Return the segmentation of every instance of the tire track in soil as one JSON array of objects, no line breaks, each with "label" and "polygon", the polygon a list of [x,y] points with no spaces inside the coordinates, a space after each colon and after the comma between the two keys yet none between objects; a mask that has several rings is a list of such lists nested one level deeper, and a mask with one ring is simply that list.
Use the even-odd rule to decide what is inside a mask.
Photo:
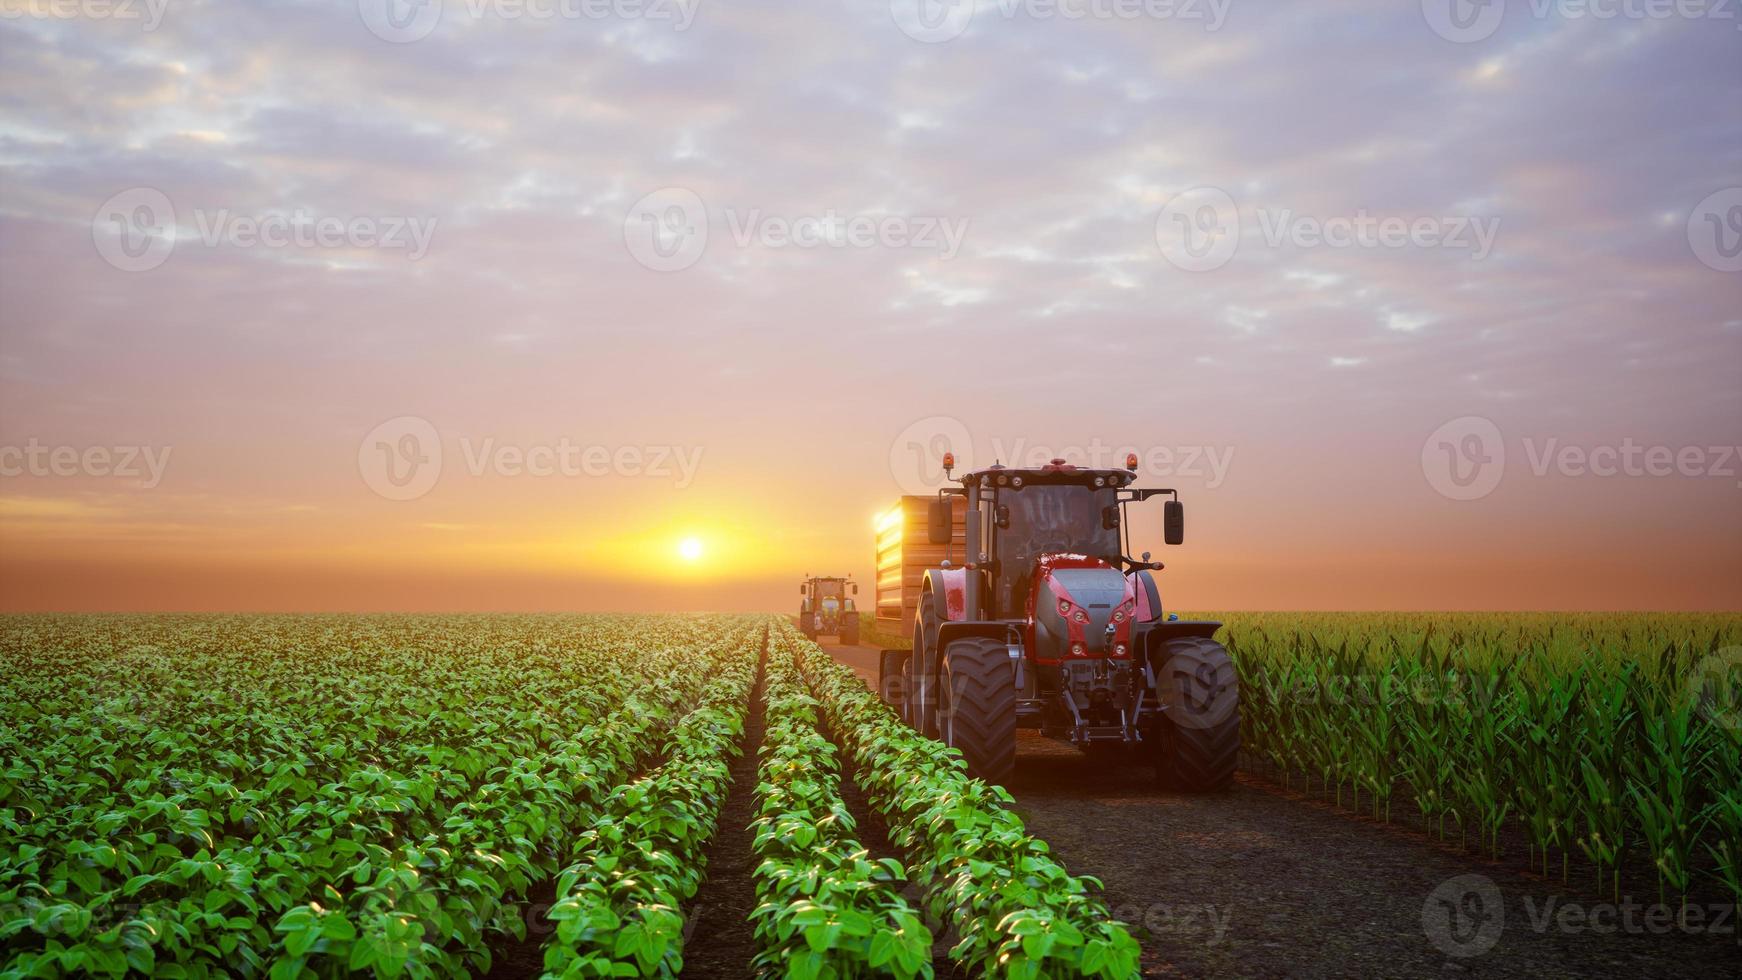
[{"label": "tire track in soil", "polygon": [[750,962],[758,950],[750,917],[757,906],[753,874],[758,862],[752,847],[753,834],[749,826],[755,817],[759,756],[765,730],[764,675],[767,655],[765,638],[742,741],[743,751],[730,767],[731,780],[715,833],[705,852],[706,878],[685,911],[687,935],[683,952],[683,978],[751,977]]},{"label": "tire track in soil", "polygon": [[[1561,928],[1546,910],[1570,906],[1592,911],[1606,899],[1590,889],[1543,879],[1506,863],[1454,852],[1413,831],[1369,823],[1332,807],[1303,800],[1259,778],[1242,773],[1230,791],[1200,795],[1159,792],[1147,767],[1086,757],[1073,747],[1019,732],[1017,773],[1008,787],[1030,832],[1047,842],[1072,873],[1102,880],[1105,900],[1117,916],[1132,925],[1142,944],[1144,976],[1436,977],[1735,976],[1742,951],[1733,915],[1721,935]],[[1424,926],[1424,910],[1436,888],[1454,877],[1475,874],[1491,880],[1502,895],[1503,926],[1494,947],[1478,955],[1454,958],[1433,945]],[[829,652],[875,686],[876,650],[829,645]],[[1656,902],[1654,882],[1633,889],[1639,903]]]}]

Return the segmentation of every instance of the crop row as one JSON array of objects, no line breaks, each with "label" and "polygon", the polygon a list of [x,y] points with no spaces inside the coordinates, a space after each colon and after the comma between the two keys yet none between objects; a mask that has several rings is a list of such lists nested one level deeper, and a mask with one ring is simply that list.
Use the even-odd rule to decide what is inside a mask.
[{"label": "crop row", "polygon": [[754,850],[759,860],[754,879],[759,904],[752,917],[760,951],[752,965],[764,975],[780,975],[797,980],[870,976],[931,977],[932,935],[900,892],[906,878],[899,860],[874,860],[854,836],[854,822],[841,797],[835,747],[818,729],[817,701],[807,692],[793,659],[796,632],[782,622],[771,637],[765,688],[766,730],[759,771],[758,816],[752,825]]},{"label": "crop row", "polygon": [[1544,874],[1557,864],[1565,877],[1576,855],[1591,867],[1604,889],[1620,895],[1622,868],[1648,861],[1664,896],[1686,896],[1702,876],[1742,901],[1742,709],[1733,673],[1742,663],[1733,623],[1701,632],[1670,619],[1657,625],[1532,621],[1526,618],[1467,618],[1438,633],[1417,623],[1406,644],[1389,622],[1344,617],[1335,643],[1311,632],[1235,623],[1227,642],[1240,669],[1246,749],[1290,772],[1306,775],[1387,820],[1394,797],[1410,801],[1428,829],[1444,835],[1448,827],[1497,854],[1509,829],[1520,832]]},{"label": "crop row", "polygon": [[166,629],[153,620],[123,641],[87,621],[85,634],[62,636],[55,620],[8,634],[5,685],[7,780],[0,802],[0,905],[7,974],[159,972],[168,975],[340,975],[364,969],[384,977],[457,973],[486,963],[492,933],[521,928],[510,911],[530,884],[556,872],[570,836],[698,693],[709,669],[692,651],[723,623],[673,618],[653,623],[590,622],[583,631],[523,634],[510,646],[479,649],[476,635],[420,629],[441,619],[370,631],[352,622],[295,622],[257,633],[257,620]]},{"label": "crop row", "polygon": [[1006,807],[1013,801],[1003,789],[970,778],[957,752],[906,727],[853,673],[783,622],[773,629],[770,642],[793,644],[801,673],[819,701],[825,717],[855,761],[858,781],[889,825],[893,840],[906,853],[909,875],[924,886],[932,916],[953,923],[960,938],[949,955],[981,976],[1030,979],[1087,977],[1124,978],[1138,976],[1139,944],[1090,890],[1100,886],[1093,879],[1073,876],[1051,856],[1046,843],[1027,834],[1020,818]]},{"label": "crop row", "polygon": [[730,781],[729,762],[738,752],[764,628],[745,626],[724,641],[722,657],[697,704],[666,736],[661,750],[664,760],[658,768],[614,790],[589,828],[577,837],[569,854],[570,865],[556,878],[556,901],[548,915],[558,926],[544,948],[545,977],[675,976],[681,971],[685,920],[682,907],[696,893],[704,874],[703,849],[712,837]]}]

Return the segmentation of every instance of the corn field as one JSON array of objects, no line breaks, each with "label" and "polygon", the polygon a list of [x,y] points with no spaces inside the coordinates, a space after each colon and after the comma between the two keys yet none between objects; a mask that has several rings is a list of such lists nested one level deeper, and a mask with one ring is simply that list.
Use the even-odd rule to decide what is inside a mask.
[{"label": "corn field", "polygon": [[[1742,620],[1714,615],[1306,614],[1230,615],[1226,641],[1239,667],[1248,753],[1346,805],[1390,821],[1393,802],[1407,800],[1428,832],[1496,855],[1521,835],[1532,864],[1545,874],[1591,873],[1600,889],[1619,897],[1623,889],[1654,884],[1662,901],[1712,889],[1742,900]],[[1641,873],[1654,881],[1623,880]]]}]

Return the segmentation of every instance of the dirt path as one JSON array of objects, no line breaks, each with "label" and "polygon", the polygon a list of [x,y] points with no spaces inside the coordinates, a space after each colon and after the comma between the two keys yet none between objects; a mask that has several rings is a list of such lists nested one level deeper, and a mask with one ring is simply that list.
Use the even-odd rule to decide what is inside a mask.
[{"label": "dirt path", "polygon": [[[1377,825],[1296,797],[1262,780],[1243,778],[1230,792],[1199,797],[1155,791],[1148,769],[1089,760],[1069,746],[1025,734],[1019,743],[1017,774],[1009,788],[1032,832],[1050,842],[1073,873],[1093,875],[1105,883],[1107,902],[1124,921],[1140,926],[1148,976],[1493,976],[1500,977],[1737,975],[1742,959],[1733,910],[1706,911],[1703,925],[1679,930],[1664,909],[1654,918],[1644,909],[1604,904],[1600,896],[1443,848],[1413,831]],[[876,649],[830,646],[830,652],[875,686]],[[1657,900],[1654,892],[1636,896],[1642,905]]]}]

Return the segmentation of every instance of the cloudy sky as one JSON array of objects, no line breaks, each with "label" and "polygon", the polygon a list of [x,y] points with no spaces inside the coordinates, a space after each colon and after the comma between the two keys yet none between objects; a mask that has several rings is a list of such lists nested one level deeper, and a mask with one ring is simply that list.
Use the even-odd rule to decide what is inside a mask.
[{"label": "cloudy sky", "polygon": [[1180,488],[1192,529],[1163,576],[1172,604],[1192,608],[1742,608],[1742,58],[1742,12],[1652,16],[1642,3],[1449,2],[1042,0],[823,0],[2,0],[0,63],[0,609],[419,609],[786,608],[802,572],[871,574],[871,520],[898,494],[934,486],[940,446],[972,462],[1140,457],[1145,485]]}]

